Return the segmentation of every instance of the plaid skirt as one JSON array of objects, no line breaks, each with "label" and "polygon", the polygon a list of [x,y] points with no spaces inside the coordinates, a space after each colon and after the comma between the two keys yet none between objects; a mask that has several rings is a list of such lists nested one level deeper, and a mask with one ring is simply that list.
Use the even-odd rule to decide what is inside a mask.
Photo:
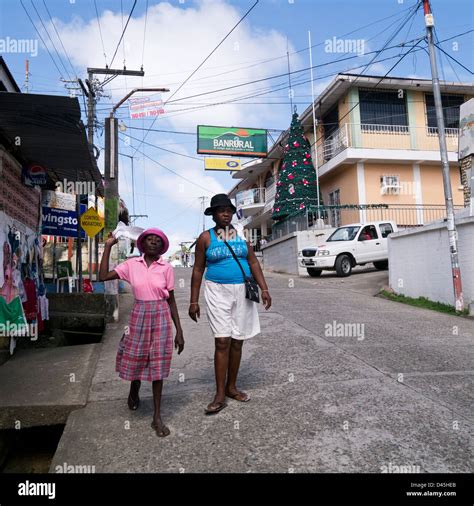
[{"label": "plaid skirt", "polygon": [[116,370],[121,378],[128,381],[137,380],[151,381],[160,380],[169,376],[173,346],[173,334],[171,312],[166,299],[160,300],[142,301],[136,299],[131,313],[128,332],[124,333],[120,342],[116,360]]}]

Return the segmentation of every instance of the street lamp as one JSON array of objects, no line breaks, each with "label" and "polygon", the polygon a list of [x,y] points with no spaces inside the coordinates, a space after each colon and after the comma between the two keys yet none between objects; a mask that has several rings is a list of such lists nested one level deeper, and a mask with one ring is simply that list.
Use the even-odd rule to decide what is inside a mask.
[{"label": "street lamp", "polygon": [[118,180],[118,122],[114,115],[116,110],[131,96],[137,92],[168,92],[169,88],[136,88],[131,91],[114,106],[111,111],[109,116],[105,121],[105,156],[104,167],[105,189],[104,193],[105,197],[105,230],[104,228],[105,238],[115,227],[118,220],[119,201]]},{"label": "street lamp", "polygon": [[[105,216],[104,237],[107,238],[109,233],[113,231],[118,223],[119,209],[118,166],[118,121],[114,116],[115,111],[132,95],[137,92],[169,92],[168,88],[136,88],[130,92],[112,108],[109,117],[105,119],[105,145],[104,178]],[[108,321],[116,321],[118,318],[118,283],[115,281],[105,283],[106,315]],[[111,264],[108,268],[113,268],[118,261],[118,252],[116,250],[112,252]]]}]

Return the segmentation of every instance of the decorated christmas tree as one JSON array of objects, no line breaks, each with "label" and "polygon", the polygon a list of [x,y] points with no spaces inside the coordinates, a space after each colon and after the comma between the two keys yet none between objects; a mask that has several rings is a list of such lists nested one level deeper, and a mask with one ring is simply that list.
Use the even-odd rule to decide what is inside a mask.
[{"label": "decorated christmas tree", "polygon": [[[317,209],[318,201],[317,195],[319,190],[314,166],[312,161],[310,144],[304,133],[295,108],[289,132],[288,142],[284,148],[284,155],[278,176],[274,206],[272,210],[272,218],[277,221],[282,221],[289,216],[298,212],[311,211]],[[319,204],[323,205],[321,194]]]}]

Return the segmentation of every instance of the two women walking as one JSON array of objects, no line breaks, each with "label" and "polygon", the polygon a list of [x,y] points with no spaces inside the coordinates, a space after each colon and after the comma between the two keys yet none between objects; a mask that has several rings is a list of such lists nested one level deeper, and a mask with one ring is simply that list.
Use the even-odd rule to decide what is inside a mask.
[{"label": "two women walking", "polygon": [[[249,395],[237,387],[237,379],[241,358],[243,342],[260,332],[257,304],[246,297],[246,285],[243,278],[252,276],[261,290],[261,297],[266,309],[271,307],[271,297],[260,266],[250,243],[238,235],[231,222],[236,209],[226,194],[214,195],[205,213],[213,218],[215,226],[201,234],[196,242],[195,259],[191,282],[191,298],[188,314],[196,323],[200,315],[199,295],[203,277],[205,272],[204,296],[206,301],[208,318],[215,341],[214,366],[215,370],[216,390],[214,398],[205,410],[205,414],[214,414],[226,408],[226,397],[242,402],[250,401]],[[120,377],[131,382],[128,403],[129,409],[136,410],[140,404],[139,393],[141,381],[152,381],[154,402],[154,413],[152,425],[158,436],[167,436],[170,432],[161,419],[160,407],[163,379],[169,376],[173,344],[172,321],[175,327],[174,347],[181,353],[184,348],[184,339],[174,294],[174,268],[161,257],[169,247],[168,237],[160,230],[153,228],[144,231],[137,240],[137,247],[143,256],[128,259],[109,272],[108,267],[111,247],[118,241],[112,237],[107,240],[100,267],[100,281],[122,279],[130,283],[135,299],[128,329],[120,341],[116,364],[116,369]]]}]

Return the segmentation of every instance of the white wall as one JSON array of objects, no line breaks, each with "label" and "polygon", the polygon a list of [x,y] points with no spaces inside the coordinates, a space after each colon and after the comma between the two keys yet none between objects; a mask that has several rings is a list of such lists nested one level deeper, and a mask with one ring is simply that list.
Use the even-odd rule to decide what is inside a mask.
[{"label": "white wall", "polygon": [[266,247],[262,248],[264,269],[269,271],[280,272],[298,275],[301,274],[306,274],[306,270],[298,266],[297,257],[299,251],[305,248],[318,246],[323,243],[326,239],[335,229],[333,228],[327,228],[308,231],[303,231],[295,232],[269,243]]},{"label": "white wall", "polygon": [[[423,297],[455,306],[447,229],[445,223],[433,223],[415,230],[409,230],[391,234],[388,241],[389,257],[389,285],[396,293],[415,298]],[[474,302],[474,216],[467,216],[463,218],[456,217],[456,224],[458,235],[458,253],[465,306]]]}]

